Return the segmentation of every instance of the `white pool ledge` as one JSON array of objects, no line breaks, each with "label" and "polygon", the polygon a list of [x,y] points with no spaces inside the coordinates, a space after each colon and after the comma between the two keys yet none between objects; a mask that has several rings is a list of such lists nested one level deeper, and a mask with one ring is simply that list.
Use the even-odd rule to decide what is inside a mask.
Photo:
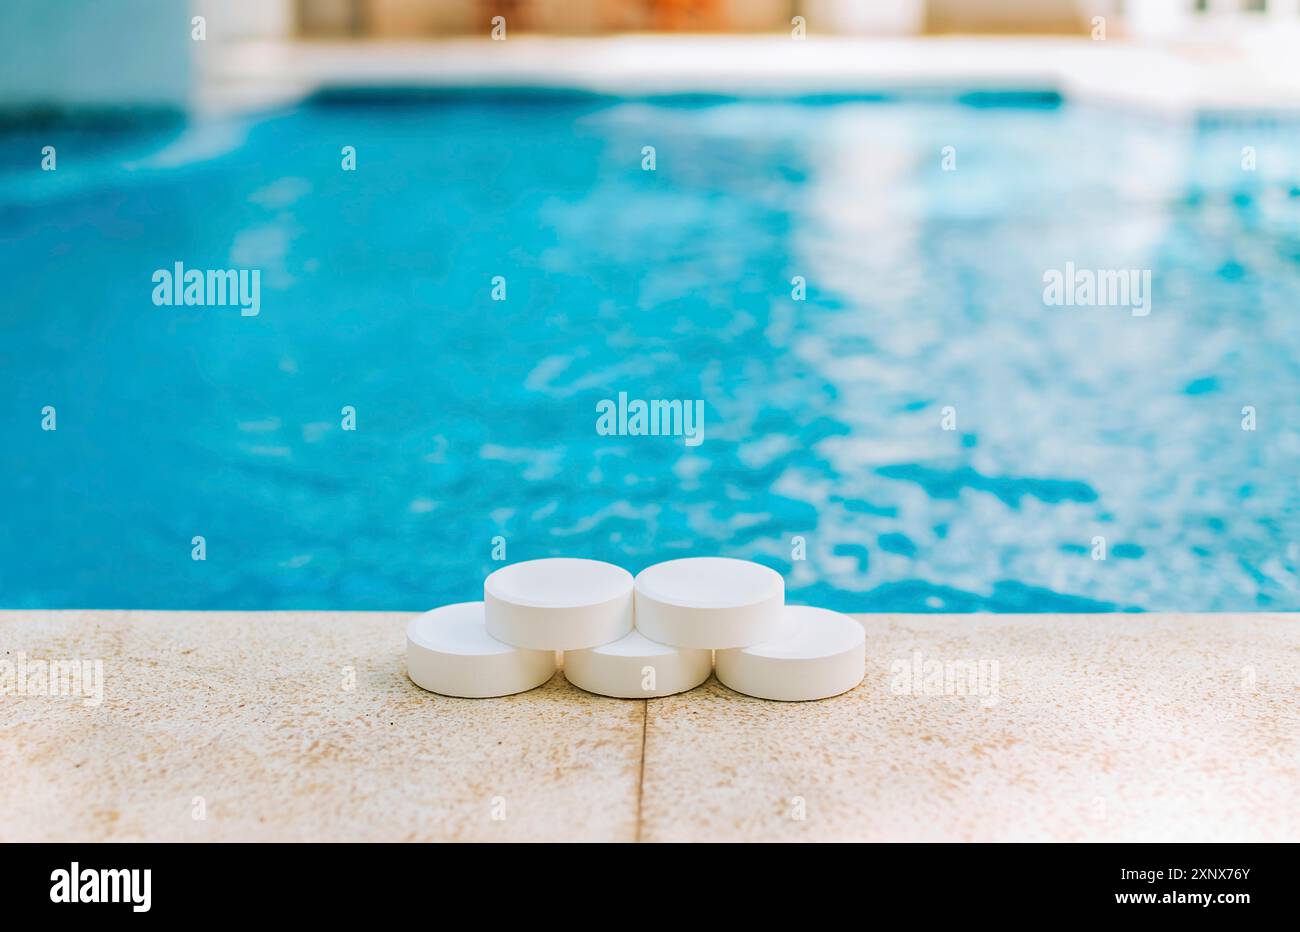
[{"label": "white pool ledge", "polygon": [[494,86],[562,87],[614,94],[697,92],[732,94],[854,93],[928,88],[1056,91],[1073,100],[1091,101],[1175,117],[1218,111],[1300,112],[1300,65],[1286,41],[1241,41],[1212,45],[1147,45],[1115,39],[945,37],[874,39],[811,36],[801,42],[784,36],[636,36],[601,38],[514,37],[502,42],[480,39],[409,42],[250,42],[217,49],[208,60],[199,105],[207,112],[225,112],[290,102],[323,87],[406,86],[445,87]]},{"label": "white pool ledge", "polygon": [[0,611],[0,659],[100,661],[102,697],[0,694],[0,740],[7,766],[0,787],[0,840],[822,840],[1283,841],[1300,835],[1300,615],[866,615],[867,678],[851,692],[823,701],[794,703],[753,700],[710,680],[690,692],[649,700],[608,699],[578,690],[558,674],[536,690],[498,699],[450,699],[420,690],[405,675],[405,613]]}]

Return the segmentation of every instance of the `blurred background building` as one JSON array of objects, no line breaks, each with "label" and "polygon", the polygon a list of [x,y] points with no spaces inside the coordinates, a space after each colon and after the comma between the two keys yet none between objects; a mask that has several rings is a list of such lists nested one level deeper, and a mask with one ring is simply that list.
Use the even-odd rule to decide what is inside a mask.
[{"label": "blurred background building", "polygon": [[[1192,35],[1208,28],[1248,29],[1300,23],[1300,0],[264,0],[246,6],[240,28],[251,34],[314,37],[370,37],[393,38],[484,34],[494,16],[505,16],[513,31],[581,35],[636,31],[663,32],[765,32],[787,30],[793,17],[803,16],[812,32],[865,35],[971,33],[1022,34],[1076,34],[1090,32],[1094,15],[1106,16],[1119,34],[1127,29],[1145,35]],[[230,2],[206,0],[196,5],[230,7]]]},{"label": "blurred background building", "polygon": [[636,31],[665,32],[760,32],[785,30],[794,16],[803,16],[812,30],[835,34],[940,34],[944,33],[1077,34],[1091,29],[1092,16],[1104,15],[1122,30],[1126,26],[1145,35],[1191,33],[1207,27],[1246,28],[1300,22],[1300,0],[267,0],[247,6],[241,28],[251,34],[315,37],[402,37],[482,34],[494,16],[505,16],[513,31],[576,35]]},{"label": "blurred background building", "polygon": [[[586,37],[619,34],[698,34],[706,36],[787,36],[799,16],[809,37],[878,37],[984,35],[1094,38],[1101,16],[1107,41],[1210,47],[1241,41],[1266,41],[1274,48],[1300,39],[1300,0],[58,0],[5,0],[0,16],[0,114],[43,108],[152,105],[187,108],[200,97],[206,75],[236,72],[247,58],[214,69],[212,61],[234,47],[283,48],[326,44],[488,38],[494,17],[505,17],[509,35]],[[203,18],[203,41],[190,41],[195,16]]]}]

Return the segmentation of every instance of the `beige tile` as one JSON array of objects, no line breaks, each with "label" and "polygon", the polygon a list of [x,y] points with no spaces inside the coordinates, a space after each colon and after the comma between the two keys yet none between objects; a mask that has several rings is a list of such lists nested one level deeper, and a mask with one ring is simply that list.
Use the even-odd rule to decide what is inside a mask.
[{"label": "beige tile", "polygon": [[[879,840],[1138,839],[1282,840],[1300,833],[1300,623],[1294,615],[1104,616],[863,616],[868,632],[868,678],[846,695],[817,703],[781,704],[746,698],[711,680],[699,690],[649,703],[640,838],[655,841],[731,839]],[[895,660],[908,667],[916,650],[924,661],[985,661],[987,695],[905,694],[893,675]],[[990,661],[998,661],[997,690],[993,692]],[[806,819],[794,818],[801,798]]]},{"label": "beige tile", "polygon": [[[561,675],[531,693],[494,700],[463,700],[435,696],[411,685],[404,672],[404,615],[341,613],[0,612],[0,658],[98,658],[104,662],[105,699],[97,708],[76,699],[25,695],[0,696],[0,745],[6,773],[0,784],[0,840],[585,839],[633,839],[644,713],[640,703],[595,698],[568,685]],[[206,821],[192,818],[196,796],[206,802]],[[496,797],[504,806],[505,820],[491,819]],[[347,667],[355,669],[355,688],[344,689]]]},{"label": "beige tile", "polygon": [[[869,678],[853,692],[821,703],[785,704],[749,699],[711,681],[691,693],[645,703],[591,697],[557,677],[537,691],[497,700],[451,700],[419,691],[404,677],[403,614],[0,612],[0,659],[99,658],[105,663],[105,699],[97,708],[73,698],[0,695],[1,840],[182,839],[816,839],[1280,839],[1300,836],[1300,620],[1295,616],[871,616],[868,621]],[[891,667],[918,652],[926,662],[998,662],[997,690],[986,695],[902,694]],[[504,801],[505,821],[490,819],[495,796]],[[191,818],[197,796],[206,800],[207,819]],[[346,667],[355,669],[355,688],[344,689]],[[807,818],[793,818],[799,796]]]}]

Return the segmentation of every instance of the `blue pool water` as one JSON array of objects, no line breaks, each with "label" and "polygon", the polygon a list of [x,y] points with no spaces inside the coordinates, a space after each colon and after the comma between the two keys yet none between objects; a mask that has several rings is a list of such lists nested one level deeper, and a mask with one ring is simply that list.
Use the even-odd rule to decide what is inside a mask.
[{"label": "blue pool water", "polygon": [[[748,100],[468,94],[325,99],[255,118],[149,129],[11,130],[0,137],[0,607],[420,609],[478,596],[499,535],[511,561],[560,554],[603,557],[636,571],[663,558],[714,553],[757,559],[785,573],[790,599],[851,611],[1300,610],[1300,127],[1155,121],[1038,98]],[[191,268],[260,268],[262,309],[154,306],[152,273],[179,261]],[[1082,269],[1152,269],[1151,311],[1044,305],[1043,273],[1069,262]],[[596,434],[596,404],[618,396],[704,400],[704,441]],[[58,171],[38,172],[41,146],[56,146]],[[357,171],[341,171],[341,147],[356,147]],[[657,171],[642,171],[642,147],[655,146]],[[806,301],[791,300],[792,277],[806,278]],[[356,408],[356,431],[341,430],[343,406]],[[206,538],[206,561],[191,559],[193,536]],[[1256,147],[1257,170],[1241,169],[1245,145]],[[44,406],[55,407],[57,430],[41,430]],[[941,169],[944,146],[956,148],[956,171]],[[491,300],[496,275],[506,277],[506,301]],[[1256,409],[1257,430],[1242,430],[1243,407]],[[1093,560],[1094,537],[1106,538],[1107,560]],[[804,538],[807,559],[792,559],[792,538]]]}]

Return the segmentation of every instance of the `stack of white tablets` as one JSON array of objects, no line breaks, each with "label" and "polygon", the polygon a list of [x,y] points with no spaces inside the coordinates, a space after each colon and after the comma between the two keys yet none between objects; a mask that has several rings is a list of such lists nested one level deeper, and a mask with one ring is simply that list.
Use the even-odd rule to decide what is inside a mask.
[{"label": "stack of white tablets", "polygon": [[759,564],[736,559],[708,557],[673,560],[649,567],[636,577],[612,564],[587,559],[551,558],[514,564],[493,572],[484,583],[484,601],[449,605],[421,615],[408,627],[407,656],[409,677],[420,687],[445,695],[480,698],[521,692],[545,683],[556,672],[556,651],[563,651],[566,679],[588,692],[624,698],[651,698],[689,690],[705,681],[716,666],[718,679],[733,690],[760,698],[793,701],[827,698],[854,688],[865,674],[865,633],[854,619],[828,610],[785,604],[782,576]]}]

